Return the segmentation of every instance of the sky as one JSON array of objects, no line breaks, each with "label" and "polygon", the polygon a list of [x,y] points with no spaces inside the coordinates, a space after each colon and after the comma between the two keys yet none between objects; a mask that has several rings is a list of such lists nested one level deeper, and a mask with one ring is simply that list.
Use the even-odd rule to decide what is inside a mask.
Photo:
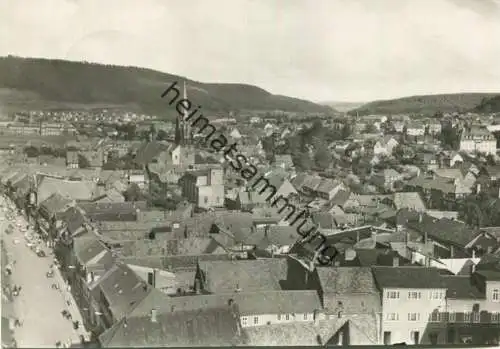
[{"label": "sky", "polygon": [[351,101],[362,102],[413,95],[464,92],[500,92],[500,0],[181,0],[0,0],[0,55],[54,58],[146,67],[204,82],[248,83],[261,87],[272,93],[318,101]]}]

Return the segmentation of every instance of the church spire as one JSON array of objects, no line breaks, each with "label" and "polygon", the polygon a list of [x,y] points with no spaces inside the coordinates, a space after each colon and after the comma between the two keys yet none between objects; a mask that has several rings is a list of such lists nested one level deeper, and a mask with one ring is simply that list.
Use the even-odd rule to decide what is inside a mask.
[{"label": "church spire", "polygon": [[[175,139],[175,143],[178,145],[185,145],[191,143],[191,129],[187,119],[189,115],[189,111],[185,109],[183,115],[178,115],[176,120]],[[188,100],[187,93],[186,83],[184,80],[183,85],[183,100]]]},{"label": "church spire", "polygon": [[[184,109],[183,121],[184,141],[190,144],[191,142],[191,129],[189,124],[187,121],[189,114],[188,110]],[[188,100],[187,92],[186,81],[184,81],[183,88],[183,99]]]}]

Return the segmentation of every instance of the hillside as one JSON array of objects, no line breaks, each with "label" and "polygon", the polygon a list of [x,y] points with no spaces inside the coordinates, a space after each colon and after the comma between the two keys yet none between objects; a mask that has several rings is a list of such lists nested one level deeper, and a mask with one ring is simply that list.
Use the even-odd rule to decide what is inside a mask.
[{"label": "hillside", "polygon": [[500,112],[500,95],[488,98],[484,98],[479,105],[477,105],[474,109],[474,111],[478,112],[487,113],[496,113]]},{"label": "hillside", "polygon": [[7,108],[26,108],[30,107],[49,108],[81,108],[82,106],[93,107],[127,108],[160,115],[174,115],[175,111],[159,96],[174,81],[187,81],[189,99],[208,113],[248,110],[280,110],[300,112],[330,112],[330,108],[307,101],[278,95],[273,95],[259,87],[241,84],[222,84],[197,82],[183,77],[143,68],[116,66],[48,59],[9,57],[0,57],[0,105]]},{"label": "hillside", "polygon": [[348,113],[354,116],[357,112],[361,115],[376,114],[420,113],[431,115],[439,111],[443,112],[464,111],[473,109],[482,102],[484,98],[490,98],[499,94],[475,93],[458,93],[456,94],[448,94],[432,95],[414,96],[397,99],[373,101],[353,110]]}]

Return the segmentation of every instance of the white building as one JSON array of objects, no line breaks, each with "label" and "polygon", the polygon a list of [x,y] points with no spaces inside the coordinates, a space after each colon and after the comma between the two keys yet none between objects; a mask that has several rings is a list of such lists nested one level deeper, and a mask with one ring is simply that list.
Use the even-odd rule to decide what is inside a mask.
[{"label": "white building", "polygon": [[485,128],[477,127],[473,127],[470,129],[463,131],[460,141],[460,150],[465,152],[472,153],[479,152],[489,154],[496,154],[496,144],[497,142],[495,136],[491,133]]}]

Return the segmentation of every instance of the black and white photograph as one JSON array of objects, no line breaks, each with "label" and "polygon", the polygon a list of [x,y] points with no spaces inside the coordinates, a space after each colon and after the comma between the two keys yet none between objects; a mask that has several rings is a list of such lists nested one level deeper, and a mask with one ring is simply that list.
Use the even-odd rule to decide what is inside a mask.
[{"label": "black and white photograph", "polygon": [[0,195],[2,348],[49,348],[362,346],[493,347],[500,346],[500,0],[0,0]]}]

